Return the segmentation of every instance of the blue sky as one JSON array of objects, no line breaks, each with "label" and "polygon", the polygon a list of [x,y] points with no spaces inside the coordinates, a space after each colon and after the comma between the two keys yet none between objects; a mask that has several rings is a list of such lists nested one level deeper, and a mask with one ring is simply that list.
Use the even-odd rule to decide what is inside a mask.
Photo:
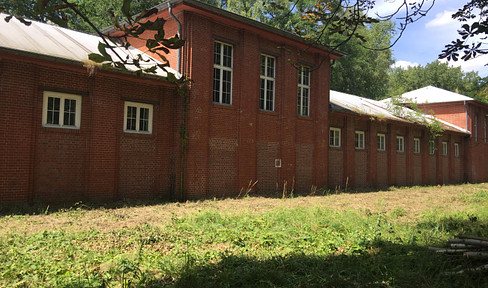
[{"label": "blue sky", "polygon": [[[410,65],[424,65],[436,60],[443,49],[445,45],[458,38],[458,31],[462,23],[452,19],[451,15],[469,1],[465,0],[436,0],[433,7],[426,16],[414,23],[409,25],[401,38],[393,48],[393,57],[396,62],[395,66],[407,67]],[[484,77],[488,75],[488,67],[484,66],[488,61],[488,55],[467,62],[460,60],[456,62],[450,62],[449,64],[455,66],[460,66],[464,72],[473,71],[478,71],[480,76]],[[380,15],[384,15],[390,11],[397,8],[404,0],[376,0],[376,9]],[[426,0],[426,5],[430,5],[433,0]],[[395,20],[395,22],[400,22],[400,20]]]}]

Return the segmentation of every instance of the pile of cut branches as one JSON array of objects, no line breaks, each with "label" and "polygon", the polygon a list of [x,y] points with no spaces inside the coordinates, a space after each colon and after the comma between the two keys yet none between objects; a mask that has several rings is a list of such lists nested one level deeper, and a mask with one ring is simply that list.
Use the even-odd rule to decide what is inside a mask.
[{"label": "pile of cut branches", "polygon": [[468,272],[478,272],[488,270],[488,260],[488,238],[474,237],[463,235],[458,235],[453,239],[448,239],[447,243],[445,248],[429,247],[430,250],[434,250],[438,253],[447,255],[452,256],[460,256],[464,257],[471,262],[481,263],[485,262],[485,264],[477,267],[464,269],[460,268],[459,270],[445,273],[451,275],[458,274],[462,274]]}]

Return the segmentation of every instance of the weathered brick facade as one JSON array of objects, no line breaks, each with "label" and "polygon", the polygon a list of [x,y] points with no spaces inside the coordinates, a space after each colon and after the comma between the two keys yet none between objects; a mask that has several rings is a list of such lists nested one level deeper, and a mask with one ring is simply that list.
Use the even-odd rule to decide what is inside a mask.
[{"label": "weathered brick facade", "polygon": [[[330,54],[324,47],[310,47],[299,38],[256,22],[192,0],[174,1],[173,12],[182,25],[181,37],[187,40],[181,54],[182,73],[192,79],[185,129],[189,144],[182,150],[181,132],[183,120],[182,99],[171,84],[158,79],[102,70],[90,75],[81,63],[69,63],[32,55],[20,55],[0,50],[0,156],[0,202],[70,202],[82,200],[102,200],[122,198],[161,198],[179,200],[214,197],[236,196],[251,183],[257,182],[252,193],[271,194],[281,193],[284,187],[307,193],[315,186],[342,189],[348,187],[378,187],[414,185],[433,185],[487,180],[488,164],[486,133],[487,106],[476,102],[421,107],[434,111],[439,118],[471,131],[471,135],[460,130],[447,131],[434,141],[435,153],[429,154],[429,132],[426,127],[406,121],[395,121],[330,110],[330,59],[339,58],[341,54]],[[54,128],[43,125],[43,91],[62,92],[81,96],[81,124],[79,129]],[[214,103],[214,46],[216,42],[232,46],[232,92],[230,104]],[[153,107],[152,132],[145,134],[124,132],[125,101],[149,104]],[[275,61],[274,108],[269,111],[260,109],[261,55],[271,56]],[[301,117],[297,111],[298,69],[290,63],[316,68],[310,72],[309,114]],[[167,35],[178,34],[177,24],[165,8],[158,14],[166,19]],[[340,147],[329,147],[329,127],[341,128]],[[355,147],[355,131],[364,133],[364,148]],[[404,152],[397,152],[397,135],[404,138]],[[174,50],[168,57],[172,67],[177,67],[177,54]],[[385,150],[378,149],[378,133],[385,136]],[[420,153],[414,153],[414,139],[420,139]],[[145,43],[134,40],[131,44],[143,50]],[[443,155],[443,141],[447,146],[448,155]],[[459,149],[459,155],[454,155],[455,144]]]},{"label": "weathered brick facade", "polygon": [[[419,125],[400,123],[392,121],[381,121],[367,117],[361,117],[344,113],[331,113],[329,117],[330,127],[341,129],[341,147],[329,147],[329,164],[328,185],[331,189],[350,187],[378,187],[397,186],[430,185],[460,183],[465,180],[464,157],[463,147],[468,136],[462,133],[457,133],[445,130],[443,136],[436,138],[435,143],[436,149],[433,155],[429,155],[429,132],[427,128]],[[365,149],[355,149],[355,131],[361,131],[365,133]],[[386,146],[384,151],[377,151],[377,133],[386,135]],[[396,136],[403,136],[405,143],[404,152],[396,152]],[[420,153],[413,153],[414,138],[418,138],[420,142]],[[442,142],[448,142],[448,155],[442,155]],[[459,157],[454,157],[454,142],[460,146]]]},{"label": "weathered brick facade", "polygon": [[[254,189],[259,193],[266,194],[281,191],[286,183],[288,188],[303,192],[310,191],[312,185],[321,187],[327,185],[328,125],[328,111],[330,60],[326,60],[320,67],[315,64],[328,57],[339,57],[321,48],[310,48],[305,52],[301,50],[308,47],[303,41],[288,34],[234,14],[192,1],[180,1],[171,8],[182,25],[182,38],[187,40],[182,52],[182,73],[189,76],[193,81],[189,106],[187,127],[189,142],[186,154],[184,189],[186,199],[216,196],[235,196],[251,182],[258,181]],[[222,42],[233,47],[232,101],[230,105],[224,105],[213,102],[214,41]],[[259,108],[261,55],[271,55],[276,62],[274,111],[264,111]],[[297,115],[297,93],[298,71],[290,61],[317,68],[310,73],[310,115],[302,117]],[[177,24],[169,15],[167,9],[163,9],[159,16],[166,18],[167,34],[172,35],[177,33]],[[176,66],[176,51],[168,57],[172,67]],[[142,50],[146,44],[135,40],[130,44]]]},{"label": "weathered brick facade", "polygon": [[[99,200],[126,197],[148,198],[161,197],[169,198],[171,187],[170,179],[176,168],[169,165],[176,152],[174,147],[175,131],[174,115],[176,104],[175,88],[160,80],[151,80],[101,71],[92,76],[80,65],[63,64],[3,53],[0,56],[0,121],[2,122],[0,148],[0,202],[71,202],[83,199]],[[81,129],[68,129],[42,126],[43,91],[55,91],[81,95]],[[154,104],[153,134],[149,135],[123,133],[124,105],[125,100],[140,101]]]},{"label": "weathered brick facade", "polygon": [[[427,112],[433,112],[436,117],[443,120],[454,124],[471,132],[471,136],[464,138],[463,144],[463,148],[460,148],[460,152],[464,157],[464,161],[457,161],[452,168],[452,172],[457,180],[462,178],[466,181],[473,182],[481,182],[488,181],[488,125],[488,105],[473,100],[471,101],[466,101],[442,103],[418,104],[419,108]],[[464,177],[461,176],[464,168]],[[444,174],[448,174],[446,171]]]}]

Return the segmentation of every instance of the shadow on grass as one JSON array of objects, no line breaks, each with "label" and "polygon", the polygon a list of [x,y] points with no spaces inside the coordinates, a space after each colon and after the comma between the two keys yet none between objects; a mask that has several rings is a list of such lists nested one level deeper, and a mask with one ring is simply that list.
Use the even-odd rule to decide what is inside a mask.
[{"label": "shadow on grass", "polygon": [[113,209],[148,206],[158,205],[170,203],[167,199],[159,198],[155,198],[153,199],[128,199],[99,202],[82,201],[74,202],[69,202],[61,204],[54,204],[34,203],[28,204],[16,203],[8,204],[0,203],[0,216],[13,215],[37,215],[42,214],[47,215],[60,212],[102,209]]},{"label": "shadow on grass", "polygon": [[388,243],[378,243],[378,247],[375,252],[349,256],[343,255],[320,257],[301,255],[294,255],[283,257],[275,257],[265,260],[261,260],[233,255],[225,255],[219,263],[206,263],[188,268],[174,284],[175,287],[486,287],[488,279],[483,273],[446,276],[444,272],[451,271],[459,265],[471,265],[460,259],[448,259],[419,246],[399,245]]}]

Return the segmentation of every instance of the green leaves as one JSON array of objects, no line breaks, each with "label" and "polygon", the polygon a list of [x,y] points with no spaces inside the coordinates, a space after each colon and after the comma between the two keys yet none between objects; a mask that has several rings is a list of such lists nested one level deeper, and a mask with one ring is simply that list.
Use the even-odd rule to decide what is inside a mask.
[{"label": "green leaves", "polygon": [[457,39],[446,45],[439,56],[440,59],[445,59],[456,61],[460,59],[466,61],[474,58],[482,54],[488,54],[488,49],[483,41],[488,33],[488,2],[481,0],[472,0],[465,5],[454,14],[453,13],[453,18],[463,22],[476,18],[477,20],[470,25],[466,23],[462,25],[458,32],[460,39]]}]

